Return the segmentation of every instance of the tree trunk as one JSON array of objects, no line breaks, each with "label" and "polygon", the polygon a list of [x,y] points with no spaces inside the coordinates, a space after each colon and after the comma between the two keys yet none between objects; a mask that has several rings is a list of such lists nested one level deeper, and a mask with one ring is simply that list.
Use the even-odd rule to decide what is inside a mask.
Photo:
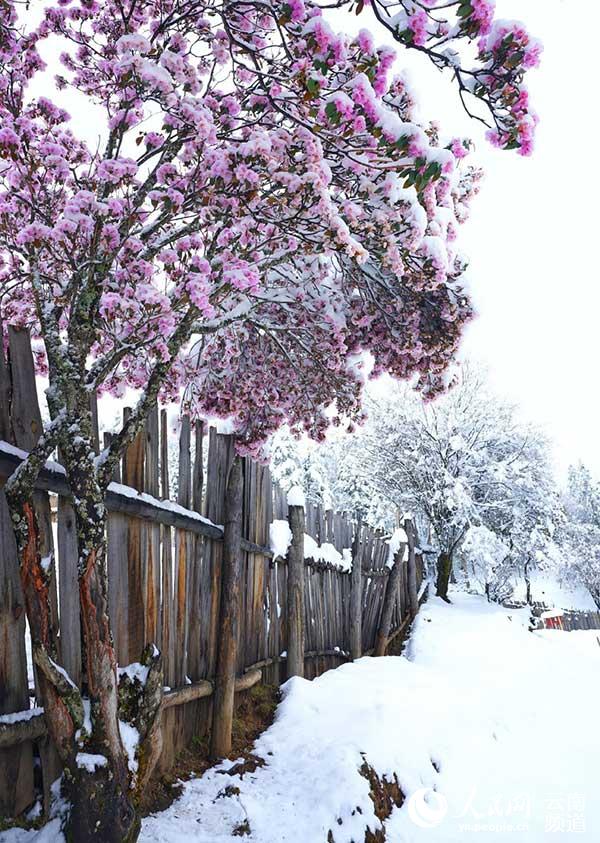
[{"label": "tree trunk", "polygon": [[243,490],[242,460],[237,454],[230,469],[227,486],[223,549],[220,617],[216,680],[213,701],[213,720],[211,738],[211,757],[215,759],[226,757],[231,751],[232,729],[233,719],[240,603],[242,507]]},{"label": "tree trunk", "polygon": [[437,566],[437,571],[436,594],[444,600],[449,603],[451,602],[448,597],[448,590],[452,568],[452,559],[451,555],[445,552],[439,554]]},{"label": "tree trunk", "polygon": [[89,464],[90,442],[83,449],[71,450],[66,461],[69,483],[76,503],[75,507],[79,557],[78,568],[80,608],[83,637],[83,670],[91,705],[92,733],[85,750],[107,757],[107,764],[91,773],[79,768],[70,795],[73,807],[66,835],[78,843],[101,840],[110,843],[121,841],[128,843],[137,839],[140,825],[132,800],[131,776],[119,729],[117,666],[108,613],[108,583],[105,542],[106,518],[103,493],[97,482],[93,465]]},{"label": "tree trunk", "polygon": [[417,578],[416,555],[416,530],[412,520],[408,519],[404,523],[404,528],[407,535],[408,543],[408,560],[407,567],[408,581],[409,603],[411,615],[414,619],[418,611],[419,606],[418,601]]},{"label": "tree trunk", "polygon": [[531,581],[529,573],[529,559],[524,566],[524,577],[526,585],[526,601],[527,605],[531,605],[532,600],[531,587]]},{"label": "tree trunk", "polygon": [[377,636],[374,654],[376,656],[384,656],[386,651],[391,624],[394,606],[398,592],[398,588],[406,544],[402,543],[399,548],[392,568],[388,576],[379,630]]}]

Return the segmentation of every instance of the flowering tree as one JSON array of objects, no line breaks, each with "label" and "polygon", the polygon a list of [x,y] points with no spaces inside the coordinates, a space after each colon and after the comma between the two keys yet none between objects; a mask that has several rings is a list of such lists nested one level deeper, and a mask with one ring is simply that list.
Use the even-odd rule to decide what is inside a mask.
[{"label": "flowering tree", "polygon": [[[115,658],[107,615],[104,496],[115,466],[157,399],[180,399],[191,413],[231,417],[240,453],[257,453],[268,434],[286,420],[321,438],[329,422],[324,410],[335,400],[340,415],[355,419],[360,413],[360,353],[370,350],[376,369],[404,378],[416,373],[423,393],[438,394],[471,308],[462,280],[464,265],[456,250],[456,228],[464,219],[480,173],[463,162],[469,144],[457,138],[444,144],[433,129],[415,123],[411,96],[401,78],[390,78],[393,50],[376,47],[367,31],[352,40],[333,32],[317,6],[297,0],[269,5],[253,0],[60,0],[46,9],[38,25],[27,30],[14,0],[1,0],[0,11],[0,316],[3,322],[28,327],[44,344],[36,362],[48,381],[49,419],[38,444],[5,487],[18,542],[25,598],[48,727],[66,771],[65,784],[72,806],[69,833],[77,839],[134,840],[139,822],[131,798],[131,778],[118,728]],[[463,97],[467,90],[484,103],[494,119],[496,144],[528,152],[532,122],[522,79],[538,52],[520,29],[491,24],[490,3],[428,3],[401,3],[404,12],[392,22],[377,2],[371,9],[405,45],[425,52],[437,63],[452,65]],[[58,445],[74,499],[78,538],[81,615],[85,641],[87,694],[91,703],[92,734],[80,731],[81,700],[56,671],[47,618],[47,571],[41,563],[31,494],[41,464]],[[105,452],[94,454],[89,396],[94,391],[119,393],[127,386],[138,389],[139,403]],[[76,97],[93,116],[101,142],[90,146],[63,106],[62,91]],[[481,35],[477,69],[463,72],[455,49]],[[54,84],[41,53],[60,53],[61,69],[52,98],[36,94]],[[106,764],[92,772],[75,763],[82,747],[104,755]]]}]

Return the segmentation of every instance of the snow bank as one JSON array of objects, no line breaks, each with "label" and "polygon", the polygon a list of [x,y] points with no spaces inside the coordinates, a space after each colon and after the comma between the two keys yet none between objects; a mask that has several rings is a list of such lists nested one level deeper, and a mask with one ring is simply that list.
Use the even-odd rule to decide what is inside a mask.
[{"label": "snow bank", "polygon": [[[488,843],[546,843],[552,824],[585,823],[576,839],[593,843],[600,838],[600,806],[596,797],[600,738],[596,726],[596,702],[600,688],[600,651],[594,633],[528,632],[528,611],[508,611],[474,596],[452,594],[452,607],[435,598],[421,610],[410,646],[410,657],[366,658],[331,671],[311,682],[296,677],[285,684],[275,723],[256,743],[256,752],[267,760],[265,766],[243,777],[222,775],[231,761],[186,785],[182,797],[165,813],[144,819],[141,843],[235,843],[235,830],[247,821],[252,832],[247,839],[261,843],[324,843],[331,828],[336,843],[364,840],[365,826],[377,827],[367,781],[357,773],[365,758],[380,775],[397,775],[407,801],[386,820],[387,843],[455,843],[470,839]],[[239,794],[217,799],[227,785],[239,788]]]}]

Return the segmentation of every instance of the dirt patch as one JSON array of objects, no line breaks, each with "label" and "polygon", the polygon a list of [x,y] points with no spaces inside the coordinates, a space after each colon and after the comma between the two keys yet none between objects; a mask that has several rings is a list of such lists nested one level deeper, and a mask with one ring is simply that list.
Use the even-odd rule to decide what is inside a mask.
[{"label": "dirt patch", "polygon": [[[231,759],[243,759],[230,772],[232,774],[252,771],[265,762],[251,753],[253,744],[262,732],[271,725],[279,699],[279,690],[277,686],[259,684],[240,694],[237,700],[233,726]],[[181,794],[183,781],[200,776],[213,765],[209,758],[210,734],[192,739],[191,747],[180,753],[174,766],[167,774],[162,774],[153,778],[146,789],[144,802],[142,806],[143,816],[165,810]]]},{"label": "dirt patch", "polygon": [[[380,777],[370,765],[365,761],[358,772],[370,783],[370,797],[373,802],[376,816],[383,823],[391,814],[394,807],[401,807],[404,801],[404,795],[401,790],[396,775],[392,781],[388,781],[385,777]],[[374,830],[367,828],[364,839],[364,843],[385,843],[386,839],[385,827]],[[336,843],[334,830],[330,830],[327,839],[327,843]],[[343,821],[338,818],[338,824],[343,826]],[[354,812],[362,813],[358,806]]]}]

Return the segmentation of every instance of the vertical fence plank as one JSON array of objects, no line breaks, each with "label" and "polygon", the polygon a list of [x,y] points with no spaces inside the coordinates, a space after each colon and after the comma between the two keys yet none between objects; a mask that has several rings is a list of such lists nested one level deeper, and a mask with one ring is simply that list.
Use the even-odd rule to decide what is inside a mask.
[{"label": "vertical fence plank", "polygon": [[[0,715],[29,709],[27,666],[25,644],[25,617],[24,600],[20,582],[16,544],[4,492],[0,488],[0,640],[3,644],[0,648]],[[31,741],[0,751],[0,817],[13,817],[24,811],[33,802],[33,758]]]},{"label": "vertical fence plank", "polygon": [[[176,683],[182,686],[186,681],[187,672],[188,616],[187,611],[188,589],[187,572],[188,544],[186,531],[181,530],[175,530],[175,576],[176,624],[175,629],[176,651]],[[184,416],[181,421],[179,445],[178,484],[177,502],[182,506],[189,508],[191,500],[191,432],[189,416]]]},{"label": "vertical fence plank", "polygon": [[[107,557],[108,579],[108,608],[117,662],[123,666],[129,663],[129,639],[128,632],[129,600],[128,557],[128,518],[120,513],[109,512],[107,519]],[[113,435],[105,432],[103,444],[104,448],[109,447]],[[113,478],[116,483],[121,481],[120,466],[116,466]]]},{"label": "vertical fence plank", "polygon": [[[188,674],[192,681],[203,678],[205,674],[204,654],[203,650],[206,645],[204,638],[203,593],[205,589],[204,578],[204,558],[205,544],[202,536],[189,536],[189,572],[188,579],[189,583],[188,594],[189,599],[188,612],[189,616],[188,629]],[[201,513],[203,500],[203,426],[201,422],[197,422],[194,427],[194,460],[192,473],[191,500],[191,505],[194,511]]]},{"label": "vertical fence plank", "polygon": [[361,523],[357,522],[352,551],[351,588],[350,609],[350,655],[354,661],[362,656],[362,607],[363,585],[362,564]]},{"label": "vertical fence plank", "polygon": [[[36,445],[43,429],[40,407],[38,403],[33,354],[28,331],[9,327],[9,347],[12,390],[11,411],[11,418],[16,446],[28,451]],[[48,561],[50,617],[50,638],[56,643],[57,653],[60,660],[60,642],[58,634],[58,597],[53,534],[50,503],[48,493],[41,491],[35,491],[33,497],[33,504],[38,524],[40,555]],[[50,806],[50,786],[61,773],[61,766],[56,752],[50,743],[45,739],[39,742],[39,748],[41,760],[44,796],[44,808],[47,813]]]},{"label": "vertical fence plank", "polygon": [[233,460],[227,483],[226,504],[223,549],[223,567],[219,631],[217,670],[215,681],[213,709],[213,724],[211,736],[211,757],[221,758],[230,754],[231,748],[237,654],[236,650],[240,608],[241,548],[243,494],[243,476],[242,459],[237,455]]},{"label": "vertical fence plank", "polygon": [[289,505],[289,522],[292,538],[287,557],[288,577],[287,587],[288,597],[287,605],[288,637],[288,645],[287,672],[288,678],[292,676],[304,676],[304,627],[305,617],[304,594],[304,547],[305,515],[304,506]]},{"label": "vertical fence plank", "polygon": [[81,633],[78,576],[78,549],[75,513],[71,503],[63,497],[59,497],[57,512],[57,531],[59,578],[60,633],[62,665],[76,685],[81,686]]},{"label": "vertical fence plank", "polygon": [[[159,640],[160,606],[160,526],[156,524],[144,525],[142,536],[143,540],[144,611],[144,646],[150,643],[156,644]],[[160,495],[159,472],[159,420],[158,407],[156,403],[150,410],[145,424],[144,482],[144,491],[157,499]]]},{"label": "vertical fence plank", "polygon": [[[127,518],[127,558],[128,604],[127,628],[128,638],[128,659],[133,662],[140,659],[145,643],[145,611],[144,574],[143,531],[140,519]],[[124,484],[142,492],[144,487],[145,437],[144,431],[140,431],[131,444],[127,447],[123,460],[123,480]],[[129,417],[130,411],[127,407],[124,412],[124,422]]]}]

